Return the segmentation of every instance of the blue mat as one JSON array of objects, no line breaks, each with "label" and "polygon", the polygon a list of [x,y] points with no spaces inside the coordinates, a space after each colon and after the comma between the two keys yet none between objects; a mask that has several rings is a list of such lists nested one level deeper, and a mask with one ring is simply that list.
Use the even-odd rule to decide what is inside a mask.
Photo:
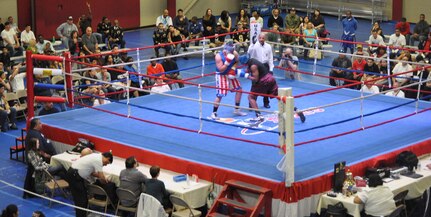
[{"label": "blue mat", "polygon": [[[90,109],[77,109],[72,111],[41,117],[45,124],[72,131],[77,131],[132,146],[200,163],[227,169],[270,180],[283,181],[283,175],[274,167],[282,157],[277,148],[231,140],[173,129],[108,114]],[[408,118],[353,134],[295,147],[295,180],[305,180],[331,171],[335,162],[345,159],[348,163],[357,162],[416,143],[429,138],[431,112],[425,112]],[[151,95],[130,100],[132,104],[152,109],[131,108],[131,115],[143,119],[195,130],[199,130],[200,120],[183,116],[199,117],[199,103],[160,95]],[[356,101],[327,108],[309,115],[305,124],[295,118],[295,132],[361,115],[361,101]],[[244,139],[278,145],[278,134],[273,132],[260,132],[203,120],[203,131]],[[360,96],[360,92],[343,89],[296,99],[296,107],[307,108],[349,99]],[[295,134],[295,143],[302,142],[348,131],[361,127],[361,121],[357,119],[344,123]],[[400,104],[407,103],[412,100],[383,96],[379,96],[362,100],[363,114],[387,109]],[[363,118],[362,123],[366,126],[385,121],[415,112],[415,102],[383,113]],[[279,87],[293,87],[294,95],[311,92],[316,90],[328,88],[328,86],[279,79]],[[220,107],[218,113],[220,117],[231,118],[234,124],[242,124],[246,119],[254,117],[254,111],[243,117],[235,117],[232,112],[234,108]],[[175,95],[197,99],[199,98],[198,91],[194,86],[169,92]],[[100,106],[99,108],[127,115],[127,106],[115,103]],[[267,114],[268,121],[262,124],[262,129],[278,131],[276,115]],[[202,100],[214,101],[215,89],[202,89]],[[206,119],[212,111],[212,104],[202,104],[203,117]],[[221,103],[234,104],[234,94],[228,94]],[[420,102],[419,108],[430,108],[430,103]],[[247,81],[243,81],[244,90],[249,90],[251,84]],[[242,106],[248,106],[247,95],[243,95]],[[271,108],[277,108],[277,101],[272,99]],[[262,105],[261,97],[257,102]],[[154,109],[164,111],[158,113]],[[168,114],[173,112],[179,115]]]}]

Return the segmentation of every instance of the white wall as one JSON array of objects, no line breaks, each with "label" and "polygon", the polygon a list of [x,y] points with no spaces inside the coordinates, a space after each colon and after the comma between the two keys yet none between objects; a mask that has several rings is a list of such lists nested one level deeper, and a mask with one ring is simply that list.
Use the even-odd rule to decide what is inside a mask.
[{"label": "white wall", "polygon": [[180,10],[180,8],[184,10],[191,2],[196,2],[190,10],[185,14],[189,19],[194,16],[197,16],[198,18],[202,18],[208,8],[211,8],[212,10],[213,15],[218,16],[220,15],[223,10],[227,10],[231,13],[238,13],[238,12],[240,8],[240,0],[200,0],[196,1],[190,0],[177,0],[176,3],[176,8]]},{"label": "white wall", "polygon": [[140,0],[140,15],[141,13],[140,22],[140,26],[145,26],[154,25],[155,27],[156,19],[156,18],[162,14],[163,10],[167,8],[167,1],[165,0]]},{"label": "white wall", "polygon": [[431,23],[431,1],[429,0],[403,0],[403,16],[406,17],[408,22],[417,23],[419,20],[419,15],[421,14],[425,14],[426,20],[429,23]]},{"label": "white wall", "polygon": [[11,16],[14,18],[14,22],[17,23],[19,22],[17,16],[17,0],[0,0],[1,7],[0,8],[0,16],[2,19],[2,23],[6,22],[7,18],[7,17]]}]

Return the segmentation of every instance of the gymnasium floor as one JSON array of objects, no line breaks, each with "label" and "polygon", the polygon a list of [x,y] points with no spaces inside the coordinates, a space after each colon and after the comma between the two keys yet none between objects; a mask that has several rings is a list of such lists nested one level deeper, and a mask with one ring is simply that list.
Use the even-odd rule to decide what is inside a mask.
[{"label": "gymnasium floor", "polygon": [[[4,207],[10,203],[18,204],[20,209],[20,216],[30,216],[33,210],[43,210],[47,216],[75,216],[72,209],[62,205],[54,205],[52,209],[48,209],[47,203],[42,204],[40,199],[22,199],[22,193],[0,182],[0,207]],[[13,184],[22,188],[26,170],[25,164],[9,160],[9,148],[14,142],[14,138],[20,135],[19,131],[10,131],[6,133],[0,133],[0,138],[1,144],[0,149],[2,157],[0,159],[0,179]],[[314,144],[298,147],[298,154],[310,151],[314,154],[322,148],[336,150],[344,155],[345,151],[344,148],[354,152],[361,152],[356,155],[359,159],[363,159],[381,151],[380,149],[390,150],[396,147],[407,145],[412,142],[408,136],[397,135],[397,139],[389,138],[381,138],[382,145],[374,146],[374,150],[369,150],[366,153],[362,147],[368,144],[356,144],[344,145],[342,149],[335,148],[337,144],[333,144],[329,141],[323,146],[316,143]],[[126,31],[125,38],[127,42],[127,47],[133,48],[152,44],[151,36],[153,29],[141,29],[127,32]],[[323,114],[311,115],[305,124],[301,124],[297,121],[295,125],[298,130],[318,125],[320,121],[330,122],[335,121],[332,117],[342,113],[349,112],[340,108],[335,111],[327,111]],[[332,38],[340,38],[341,28],[341,23],[334,17],[324,16]],[[359,30],[357,36],[358,41],[364,41],[368,39],[370,29],[371,25],[369,20],[359,20]],[[299,82],[289,83],[291,81],[285,81],[279,80],[280,84],[298,87],[293,91],[297,94],[307,90],[311,85]],[[383,130],[376,128],[346,138],[365,136],[379,137],[387,133]],[[178,59],[178,64],[183,68],[199,65],[201,61],[200,57],[195,57],[188,60]],[[389,112],[383,119],[391,119],[393,115],[397,116],[407,112],[411,112],[413,108],[410,106],[405,106],[397,112],[393,111]],[[413,127],[409,124],[408,130],[418,129],[426,126],[425,120],[429,120],[429,112],[424,116],[418,116],[417,124],[419,128]],[[313,168],[315,163],[311,158],[302,160],[301,166],[310,172]],[[393,102],[387,102],[374,105],[367,105],[367,111],[374,111],[382,108],[386,106],[390,106]],[[276,159],[266,162],[267,165],[271,165],[278,160],[279,156],[276,154],[276,150],[271,147],[268,151],[266,147],[264,153],[268,153]],[[313,78],[308,76],[304,76],[304,81],[327,84],[327,79]],[[181,72],[184,77],[190,77],[200,74],[200,69],[195,69]],[[383,30],[385,34],[391,33],[395,23],[382,23]],[[313,106],[313,100],[298,100],[298,106],[303,107]],[[298,133],[296,142],[308,140],[310,135],[307,133]],[[330,54],[318,63],[330,66],[333,57]],[[329,154],[326,159],[331,165],[335,160],[339,160],[339,156]],[[304,62],[300,64],[300,69],[306,71],[311,71],[312,66]],[[154,53],[149,50],[142,52],[142,58],[150,58]],[[318,67],[318,73],[327,75],[330,68]],[[279,180],[279,174],[274,173],[273,169],[268,178]],[[299,178],[311,177],[313,175],[306,172],[302,174],[298,171]],[[212,78],[199,79],[199,83],[213,82]],[[356,95],[346,90],[346,93],[340,94],[339,98],[345,98],[345,95]],[[227,116],[231,110],[221,108],[222,114]],[[351,127],[361,127],[357,122],[348,125]],[[194,92],[192,88],[175,92]],[[320,137],[322,133],[318,131],[311,137]],[[366,118],[366,123],[371,124],[367,121],[379,121],[372,118]],[[275,70],[276,75],[281,79],[281,71]],[[407,118],[405,121],[398,122],[400,125],[409,123]],[[338,50],[340,45],[334,44],[333,50]],[[421,134],[417,139],[425,139],[426,135]],[[303,155],[297,155],[297,158],[308,158]],[[22,120],[18,125],[23,128],[24,124]],[[276,143],[276,139],[272,140],[272,136],[269,142]],[[252,146],[257,149],[265,149],[258,146]],[[392,126],[398,130],[402,126]],[[211,92],[208,97],[211,98],[214,96]],[[324,88],[321,86],[314,86],[314,88]],[[276,107],[273,101],[272,108]],[[355,112],[349,115],[357,115]],[[238,146],[244,146],[244,144],[238,144]],[[320,168],[320,172],[326,171]],[[382,146],[391,146],[386,148]],[[211,61],[211,58],[206,59]]]}]

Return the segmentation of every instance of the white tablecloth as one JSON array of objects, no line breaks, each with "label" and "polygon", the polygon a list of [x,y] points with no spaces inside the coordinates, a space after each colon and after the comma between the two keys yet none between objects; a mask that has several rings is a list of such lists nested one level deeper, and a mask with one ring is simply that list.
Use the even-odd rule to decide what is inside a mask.
[{"label": "white tablecloth", "polygon": [[[190,181],[188,185],[186,181],[178,182],[173,181],[173,177],[180,174],[168,171],[162,169],[158,179],[164,182],[167,190],[180,197],[186,201],[192,208],[196,208],[204,206],[206,204],[206,200],[209,190],[211,183],[203,180],[199,180],[199,182]],[[120,183],[119,176],[121,170],[125,169],[125,160],[120,158],[114,158],[113,163],[103,167],[103,171],[108,180],[115,183],[118,187]],[[62,165],[66,170],[69,168],[73,161],[79,158],[79,155],[65,153],[59,154],[51,157],[51,165]],[[149,171],[150,166],[141,164],[137,169],[144,173],[147,177],[151,178]]]},{"label": "white tablecloth", "polygon": [[[400,179],[389,182],[383,184],[389,187],[393,191],[394,195],[405,190],[409,190],[408,194],[405,199],[411,199],[416,198],[422,195],[427,189],[431,187],[431,170],[426,167],[427,164],[431,164],[430,156],[425,159],[419,160],[422,166],[421,170],[415,172],[424,176],[417,179],[415,179],[400,175]],[[320,209],[329,207],[327,205],[334,205],[339,202],[342,202],[345,208],[347,208],[349,214],[355,217],[360,217],[360,213],[364,206],[353,202],[355,195],[348,197],[346,197],[339,193],[338,192],[337,197],[330,197],[325,193],[321,195],[316,212],[320,214]]]}]

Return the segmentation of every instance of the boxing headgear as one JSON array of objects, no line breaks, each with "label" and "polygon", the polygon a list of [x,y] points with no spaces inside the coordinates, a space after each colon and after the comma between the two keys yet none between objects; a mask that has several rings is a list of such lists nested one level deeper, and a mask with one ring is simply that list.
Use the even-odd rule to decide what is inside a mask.
[{"label": "boxing headgear", "polygon": [[233,53],[235,49],[235,47],[233,43],[229,42],[230,43],[226,43],[223,48],[223,50],[224,50],[229,53]]}]

